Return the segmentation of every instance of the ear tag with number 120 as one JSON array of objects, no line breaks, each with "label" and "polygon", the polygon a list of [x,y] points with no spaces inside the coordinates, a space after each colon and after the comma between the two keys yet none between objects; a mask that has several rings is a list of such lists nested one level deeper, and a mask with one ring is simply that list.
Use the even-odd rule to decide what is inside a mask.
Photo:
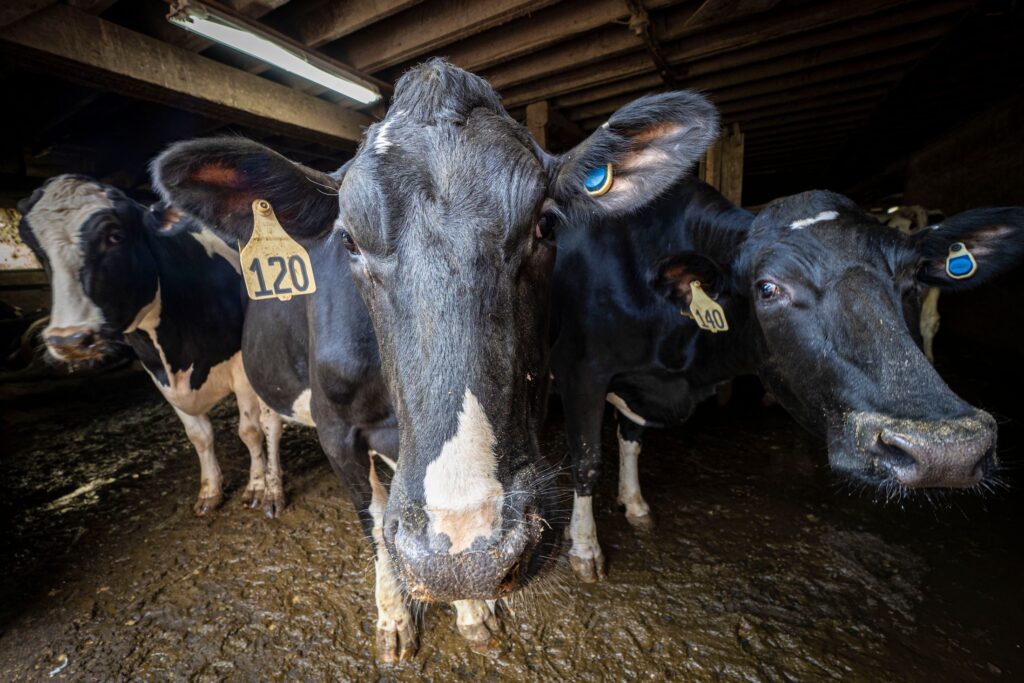
[{"label": "ear tag with number 120", "polygon": [[240,251],[240,256],[247,292],[250,299],[257,300],[276,298],[282,301],[289,301],[293,296],[308,295],[316,291],[316,285],[308,253],[304,248],[285,232],[276,217],[270,203],[263,199],[257,199],[252,203],[253,219],[253,230],[250,239]]},{"label": "ear tag with number 120", "polygon": [[690,282],[691,298],[689,310],[693,319],[701,329],[714,333],[729,331],[729,326],[724,311],[720,305],[712,299],[704,291],[699,281],[694,280]]}]

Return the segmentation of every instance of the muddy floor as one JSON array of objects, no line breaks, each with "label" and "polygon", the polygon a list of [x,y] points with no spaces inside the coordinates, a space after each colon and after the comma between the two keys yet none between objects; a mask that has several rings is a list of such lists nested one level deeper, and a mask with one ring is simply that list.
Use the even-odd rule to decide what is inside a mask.
[{"label": "muddy floor", "polygon": [[[474,655],[459,639],[448,607],[431,607],[423,618],[420,654],[413,661],[388,668],[375,664],[372,651],[374,619],[371,554],[311,431],[287,429],[283,445],[290,507],[275,521],[240,505],[248,465],[229,404],[215,412],[218,448],[228,487],[224,507],[209,519],[196,519],[190,509],[198,487],[198,463],[175,416],[142,374],[122,371],[101,378],[43,388],[0,387],[3,420],[0,511],[0,680],[418,680],[863,680],[964,681],[1024,678],[1021,492],[886,502],[838,483],[826,468],[824,449],[777,408],[761,408],[754,388],[742,384],[727,409],[708,405],[684,428],[650,434],[641,461],[641,482],[659,523],[652,533],[636,534],[615,505],[614,431],[605,430],[607,465],[596,516],[609,566],[608,580],[593,586],[577,584],[564,562],[554,577],[504,610],[504,650],[495,656]],[[1004,369],[953,385],[1002,416],[1001,441],[1009,484],[1024,489],[1018,472],[1024,409],[999,387],[1014,385]],[[556,458],[565,453],[557,406],[543,442]]]}]

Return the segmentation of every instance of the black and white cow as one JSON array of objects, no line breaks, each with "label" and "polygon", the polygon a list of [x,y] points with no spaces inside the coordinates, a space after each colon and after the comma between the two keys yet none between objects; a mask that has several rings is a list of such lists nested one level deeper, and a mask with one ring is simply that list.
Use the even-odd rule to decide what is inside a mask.
[{"label": "black and white cow", "polygon": [[232,392],[236,395],[239,412],[239,436],[249,450],[252,465],[244,500],[253,507],[261,505],[273,517],[285,505],[276,437],[269,439],[265,454],[261,424],[269,431],[280,419],[264,411],[245,374],[240,353],[244,303],[237,253],[211,232],[189,222],[176,236],[157,235],[158,226],[173,214],[149,210],[111,186],[78,174],[53,177],[18,206],[23,215],[19,228],[22,237],[44,264],[52,285],[52,305],[49,323],[42,333],[48,352],[56,361],[74,366],[96,362],[124,342],[131,346],[161,393],[179,416],[200,460],[201,484],[194,512],[203,516],[222,502],[222,475],[214,450],[214,434],[207,412]]},{"label": "black and white cow", "polygon": [[[713,107],[699,96],[679,92],[640,100],[622,109],[609,124],[564,157],[548,157],[506,112],[489,84],[440,60],[430,60],[403,75],[386,118],[370,128],[353,161],[331,176],[304,168],[255,143],[234,139],[197,140],[174,145],[153,164],[155,184],[169,201],[213,225],[232,240],[248,241],[253,226],[252,201],[269,200],[285,230],[308,248],[317,283],[316,293],[287,302],[259,301],[250,304],[243,345],[246,368],[259,395],[273,407],[285,411],[309,387],[310,407],[324,450],[348,491],[376,550],[378,655],[386,659],[401,658],[415,651],[415,628],[404,599],[455,602],[460,631],[476,645],[488,643],[494,624],[488,604],[535,580],[555,561],[564,527],[534,432],[544,413],[548,378],[549,291],[555,258],[554,236],[563,217],[585,214],[628,216],[681,177],[715,132]],[[621,170],[612,191],[593,197],[583,188],[587,170],[611,164]],[[379,483],[373,450],[398,459],[389,494]]]},{"label": "black and white cow", "polygon": [[[570,560],[578,576],[589,582],[603,576],[603,563],[592,512],[593,487],[600,471],[600,430],[605,402],[617,409],[620,458],[619,497],[633,526],[649,527],[651,517],[636,476],[643,429],[680,423],[722,382],[739,374],[755,374],[801,424],[827,438],[830,466],[848,477],[895,492],[924,487],[970,487],[979,485],[995,463],[996,426],[992,416],[965,403],[947,387],[917,346],[921,291],[928,286],[954,290],[980,284],[1018,260],[1024,250],[1024,212],[1020,208],[968,211],[909,238],[883,226],[844,197],[826,192],[811,192],[773,202],[755,218],[694,178],[688,178],[636,215],[629,225],[596,220],[562,231],[553,289],[556,332],[552,364],[564,406],[576,485]],[[730,330],[716,333],[701,330],[687,313],[694,280],[723,307]],[[955,243],[964,243],[977,261],[977,274],[957,281],[945,274],[946,258]]]}]

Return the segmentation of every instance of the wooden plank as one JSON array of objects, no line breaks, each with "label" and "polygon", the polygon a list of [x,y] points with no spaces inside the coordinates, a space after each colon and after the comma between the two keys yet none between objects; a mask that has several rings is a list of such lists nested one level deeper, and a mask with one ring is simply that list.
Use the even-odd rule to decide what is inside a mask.
[{"label": "wooden plank", "polygon": [[307,46],[318,47],[367,27],[375,23],[419,4],[423,0],[360,0],[356,2],[339,2],[335,0],[323,0],[310,6],[300,2],[291,3],[280,18],[280,26]]},{"label": "wooden plank", "polygon": [[[659,25],[663,27],[658,38],[664,42],[685,39],[685,48],[676,53],[676,59],[680,62],[698,59],[802,32],[869,17],[884,10],[907,4],[911,0],[862,0],[856,3],[831,0],[827,2],[809,3],[791,10],[777,12],[769,22],[756,18],[732,23],[706,30],[699,27],[687,29],[686,22],[693,11],[690,5],[669,9],[664,13]],[[500,91],[516,85],[549,77],[558,73],[637,50],[642,47],[642,41],[625,27],[615,27],[556,46],[486,72],[484,76]],[[965,8],[973,3],[969,0],[959,0]]]},{"label": "wooden plank", "polygon": [[697,9],[686,24],[687,27],[699,27],[706,28],[712,25],[734,20],[738,17],[764,12],[772,8],[779,3],[779,0],[705,0]]},{"label": "wooden plank", "polygon": [[[540,50],[601,27],[628,18],[629,12],[623,0],[572,0],[540,11],[533,15],[515,20],[506,25],[470,37],[445,49],[445,55],[451,62],[465,69],[476,72]],[[651,10],[662,8],[679,0],[647,0],[644,5]],[[395,78],[411,64],[406,64],[387,73]]]},{"label": "wooden plank", "polygon": [[[710,98],[717,104],[773,93],[790,88],[857,75],[866,72],[873,72],[897,69],[919,60],[927,53],[930,45],[922,44],[898,49],[888,53],[873,55],[817,69],[749,82],[740,83],[732,87],[709,89]],[[568,114],[571,120],[579,120],[611,113],[636,98],[641,93],[628,93],[624,95],[591,103]]]},{"label": "wooden plank", "polygon": [[412,8],[389,20],[369,27],[336,45],[327,46],[325,52],[360,71],[372,73],[414,58],[436,52],[445,46],[553,4],[557,0],[491,0],[484,2],[473,0],[437,0],[430,3]]},{"label": "wooden plank", "polygon": [[42,10],[56,3],[56,0],[4,0],[0,5],[0,27],[5,27]]},{"label": "wooden plank", "polygon": [[[857,50],[858,45],[867,50],[882,43],[892,45],[909,42],[907,34],[920,30],[922,24],[947,32],[955,26],[955,14],[962,10],[962,1],[949,0],[929,4],[926,12],[903,10],[861,20],[842,24],[820,31],[813,31],[686,63],[687,79],[725,72],[744,73],[753,65],[757,67],[768,62],[776,64],[779,69],[798,68],[817,53],[825,52],[825,58],[834,61],[830,48]],[[543,82],[502,92],[507,107],[515,107],[533,101],[538,95],[552,100],[556,107],[568,108],[630,91],[657,87],[661,81],[644,54],[626,56],[584,69],[578,69],[547,79]],[[667,46],[666,54],[671,64],[683,63],[690,46],[684,43]],[[804,52],[804,57],[793,57],[791,62],[784,62],[779,58]],[[689,87],[708,87],[698,84],[690,86],[690,80],[685,80],[682,85]]]},{"label": "wooden plank", "polygon": [[66,3],[76,8],[91,14],[100,14],[114,5],[117,0],[66,0]]},{"label": "wooden plank", "polygon": [[269,129],[303,139],[347,147],[361,139],[363,129],[373,122],[371,118],[181,49],[64,5],[55,5],[8,28],[0,37],[0,46],[34,65],[67,78],[124,94],[166,104],[205,115]]},{"label": "wooden plank", "polygon": [[550,112],[550,107],[549,103],[545,101],[529,104],[526,109],[526,124],[529,131],[540,147],[546,151],[549,149],[548,144],[547,129]]}]

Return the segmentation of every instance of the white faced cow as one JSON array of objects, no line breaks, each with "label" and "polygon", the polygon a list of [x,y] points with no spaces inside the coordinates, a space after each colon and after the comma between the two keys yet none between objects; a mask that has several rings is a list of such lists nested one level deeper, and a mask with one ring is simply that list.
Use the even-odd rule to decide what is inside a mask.
[{"label": "white faced cow", "polygon": [[[84,176],[64,175],[52,178],[18,206],[23,215],[19,228],[23,240],[32,248],[48,272],[53,292],[49,325],[42,331],[48,352],[56,361],[74,366],[96,362],[124,341],[133,348],[151,379],[180,418],[200,458],[201,484],[194,512],[203,516],[220,504],[222,497],[222,474],[215,456],[213,428],[206,412],[234,392],[239,408],[239,436],[249,450],[252,465],[244,500],[253,507],[262,506],[271,517],[285,505],[277,445],[278,427],[269,441],[269,470],[263,446],[260,403],[246,376],[240,353],[244,303],[237,255],[218,236],[192,223],[173,236],[157,235],[157,227],[167,216],[143,207],[113,187]],[[280,422],[276,415],[263,411],[267,429]]]},{"label": "white faced cow", "polygon": [[[558,227],[563,218],[577,215],[628,216],[677,181],[716,132],[713,106],[693,93],[673,93],[637,100],[568,155],[547,156],[505,111],[488,83],[442,61],[433,59],[402,76],[386,119],[370,128],[354,160],[331,176],[302,167],[257,144],[239,139],[197,140],[174,145],[154,163],[154,181],[168,200],[216,228],[231,241],[247,242],[253,229],[252,202],[260,197],[271,204],[284,229],[308,249],[318,287],[314,294],[285,301],[255,301],[249,308],[244,336],[245,366],[256,390],[270,406],[287,414],[306,389],[322,446],[350,495],[376,551],[379,656],[392,660],[415,652],[416,634],[406,600],[455,602],[459,629],[477,647],[489,643],[495,625],[486,601],[506,596],[537,578],[556,560],[564,523],[534,435],[547,399],[549,296]],[[591,196],[584,187],[588,170],[613,167],[617,180],[607,193]],[[389,495],[380,484],[371,449],[398,459]]]}]

